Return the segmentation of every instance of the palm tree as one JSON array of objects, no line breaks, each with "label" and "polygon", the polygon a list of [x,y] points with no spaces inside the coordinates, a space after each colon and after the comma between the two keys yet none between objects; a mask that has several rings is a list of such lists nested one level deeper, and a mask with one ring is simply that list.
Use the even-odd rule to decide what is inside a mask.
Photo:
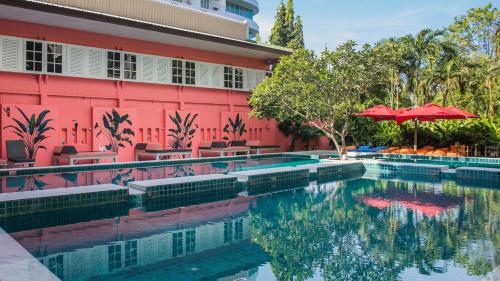
[{"label": "palm tree", "polygon": [[401,40],[403,51],[403,74],[405,75],[409,93],[410,96],[414,98],[414,106],[419,104],[418,98],[420,93],[425,91],[422,84],[423,80],[423,70],[428,66],[433,64],[434,60],[441,49],[445,47],[444,41],[439,39],[445,34],[443,30],[434,31],[430,29],[424,29],[415,36],[411,35],[404,36]]}]

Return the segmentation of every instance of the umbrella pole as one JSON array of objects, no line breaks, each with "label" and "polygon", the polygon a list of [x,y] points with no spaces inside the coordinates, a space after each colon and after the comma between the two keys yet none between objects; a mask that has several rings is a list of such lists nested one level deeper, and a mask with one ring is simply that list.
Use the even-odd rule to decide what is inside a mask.
[{"label": "umbrella pole", "polygon": [[414,150],[417,151],[418,149],[417,141],[418,139],[418,124],[417,119],[414,119]]}]

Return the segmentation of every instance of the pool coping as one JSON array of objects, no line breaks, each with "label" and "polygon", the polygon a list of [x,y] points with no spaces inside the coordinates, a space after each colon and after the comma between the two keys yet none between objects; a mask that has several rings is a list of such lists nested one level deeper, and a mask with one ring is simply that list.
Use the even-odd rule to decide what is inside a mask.
[{"label": "pool coping", "polygon": [[2,251],[0,251],[0,280],[5,281],[30,281],[34,280],[43,281],[60,281],[60,279],[56,276],[45,266],[11,236],[0,227],[0,245],[2,245]]},{"label": "pool coping", "polygon": [[38,167],[18,168],[4,169],[0,170],[0,177],[46,174],[61,173],[86,172],[104,170],[112,170],[130,168],[167,167],[165,166],[183,165],[199,163],[227,162],[247,160],[254,160],[275,158],[282,157],[287,157],[307,159],[315,159],[314,157],[306,154],[282,153],[269,153],[267,154],[260,154],[240,156],[212,157],[197,158],[175,159],[156,161],[137,161],[114,163],[103,163],[93,164],[71,165],[49,166]]}]

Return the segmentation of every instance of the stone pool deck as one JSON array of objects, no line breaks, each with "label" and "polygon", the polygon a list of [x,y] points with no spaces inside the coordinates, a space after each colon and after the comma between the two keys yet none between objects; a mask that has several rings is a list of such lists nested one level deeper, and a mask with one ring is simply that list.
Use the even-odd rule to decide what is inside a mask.
[{"label": "stone pool deck", "polygon": [[0,228],[0,281],[59,281],[61,280],[50,271],[15,240],[10,235]]}]

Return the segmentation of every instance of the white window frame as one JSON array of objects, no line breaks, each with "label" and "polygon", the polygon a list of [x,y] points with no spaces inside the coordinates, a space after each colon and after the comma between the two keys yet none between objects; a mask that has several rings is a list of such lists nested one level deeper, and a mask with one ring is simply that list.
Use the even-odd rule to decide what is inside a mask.
[{"label": "white window frame", "polygon": [[[106,75],[107,79],[115,80],[119,80],[123,77],[122,73],[123,69],[123,60],[122,53],[118,51],[114,50],[107,50],[106,53],[105,58],[106,62],[105,67],[106,65]],[[109,58],[109,54],[111,53],[113,54],[113,58],[111,61],[113,62],[113,66],[111,69],[109,66],[110,59]],[[115,64],[117,61],[119,64],[119,69],[116,69],[116,65]],[[113,73],[112,77],[110,77],[109,72],[112,69]],[[116,73],[118,73],[118,77],[114,77]],[[118,53],[118,60],[116,60],[116,56]]]},{"label": "white window frame", "polygon": [[[38,40],[37,40],[25,39],[27,40],[23,40],[23,71],[30,73],[34,73],[41,74],[45,73],[45,67],[44,63],[45,59],[45,54],[46,42]],[[29,61],[33,62],[33,69],[35,68],[35,63],[37,63],[36,59],[35,61],[35,55],[36,53],[33,49],[33,60],[28,60],[28,56],[27,54],[28,50],[27,46],[29,41],[34,43],[33,47],[34,47],[35,50],[35,44],[39,43],[42,47],[41,48],[41,53],[42,57],[40,63],[41,63],[41,67],[40,71],[35,70],[30,70],[27,68],[27,64]]]},{"label": "white window frame", "polygon": [[[242,68],[234,67],[233,73],[234,81],[233,85],[235,89],[241,90],[244,89],[244,69]],[[240,79],[241,77],[241,81]]]},{"label": "white window frame", "polygon": [[[171,80],[172,84],[179,85],[183,85],[185,81],[184,80],[184,69],[185,69],[184,65],[184,61],[180,59],[172,59],[171,62]],[[174,68],[174,64],[175,62],[176,66]],[[180,83],[179,81],[178,79],[180,79]],[[175,71],[175,75],[174,73]]]},{"label": "white window frame", "polygon": [[[234,67],[232,66],[224,66],[223,75],[223,87],[227,89],[233,89],[234,87]],[[229,70],[227,73],[226,70]]]},{"label": "white window frame", "polygon": [[[138,55],[134,53],[127,52],[123,52],[121,58],[122,56],[121,62],[122,60],[122,66],[121,68],[123,72],[122,76],[124,80],[138,81],[136,80],[138,80],[139,68],[138,69],[139,61],[139,55]],[[130,56],[130,58],[135,57],[135,61],[133,62],[128,62],[126,59],[127,56]],[[134,74],[136,76],[132,78],[131,76],[127,77],[127,73]],[[135,66],[135,69],[127,69],[128,64],[130,66]]]},{"label": "white window frame", "polygon": [[[196,62],[192,61],[184,61],[184,74],[183,81],[185,85],[190,85],[192,86],[197,84],[197,76]],[[191,70],[193,73],[193,75],[188,75],[188,74]],[[188,69],[188,65],[192,65],[192,68]],[[191,84],[191,79],[194,82],[192,83]]]},{"label": "white window frame", "polygon": [[[65,49],[65,45],[61,43],[50,42],[46,42],[45,47],[45,69],[46,73],[53,75],[61,75],[65,74],[65,61],[66,63],[65,56],[66,58]],[[49,62],[49,54],[48,49],[49,45],[61,46],[61,63],[60,61],[61,68],[61,72],[55,72],[56,66],[59,64],[54,60],[53,62]],[[50,63],[54,64],[54,72],[50,72],[49,69],[49,64],[52,64]]]}]

